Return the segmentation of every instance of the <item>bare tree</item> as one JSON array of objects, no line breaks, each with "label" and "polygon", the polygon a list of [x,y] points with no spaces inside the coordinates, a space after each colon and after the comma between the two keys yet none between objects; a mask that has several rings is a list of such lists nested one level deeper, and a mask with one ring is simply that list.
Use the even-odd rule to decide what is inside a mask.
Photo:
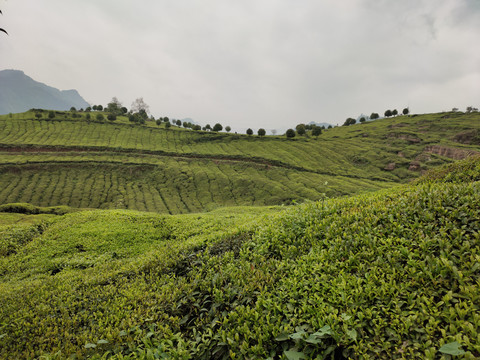
[{"label": "bare tree", "polygon": [[138,113],[142,111],[140,110],[144,110],[146,112],[144,113],[149,113],[149,106],[144,102],[143,97],[139,97],[141,98],[137,98],[132,104],[131,107],[131,111],[134,112]]}]

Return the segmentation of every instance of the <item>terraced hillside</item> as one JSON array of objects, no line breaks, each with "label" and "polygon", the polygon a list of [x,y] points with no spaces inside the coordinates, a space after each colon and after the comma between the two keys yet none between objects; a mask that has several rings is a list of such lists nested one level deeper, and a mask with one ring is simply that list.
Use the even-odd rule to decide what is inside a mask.
[{"label": "terraced hillside", "polygon": [[[378,192],[287,207],[233,207],[200,214],[169,215],[125,210],[90,210],[61,215],[0,214],[0,358],[11,359],[301,359],[480,359],[480,158],[473,157],[429,173],[414,184]],[[18,205],[16,211],[55,213],[63,209],[43,209]],[[12,207],[1,207],[0,211],[16,210]]]},{"label": "terraced hillside", "polygon": [[64,205],[83,208],[117,208],[163,212],[173,214],[210,210],[218,206],[290,204],[294,201],[317,200],[327,196],[345,195],[387,188],[417,176],[424,170],[479,151],[480,114],[448,113],[403,117],[326,130],[320,137],[298,137],[292,140],[281,137],[264,137],[196,131],[174,128],[167,129],[153,125],[141,126],[129,124],[124,118],[113,122],[86,121],[84,113],[74,119],[69,112],[57,113],[56,119],[36,119],[33,112],[0,117],[0,203],[25,202],[40,206]]}]

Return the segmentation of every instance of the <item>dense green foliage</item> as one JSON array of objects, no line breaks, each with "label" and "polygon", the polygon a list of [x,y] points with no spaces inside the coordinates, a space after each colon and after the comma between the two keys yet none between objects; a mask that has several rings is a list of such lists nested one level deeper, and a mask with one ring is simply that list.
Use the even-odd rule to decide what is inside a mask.
[{"label": "dense green foliage", "polygon": [[0,358],[30,358],[48,353],[52,358],[113,356],[118,359],[150,358],[209,359],[238,358],[275,358],[292,359],[332,357],[340,358],[447,359],[454,354],[470,359],[480,357],[480,233],[480,191],[478,158],[472,158],[423,177],[417,185],[406,185],[377,193],[338,199],[328,199],[287,208],[233,208],[209,213],[171,216],[127,211],[88,211],[71,213],[31,225],[11,224],[0,227],[3,250],[7,239],[10,245],[0,256]]}]

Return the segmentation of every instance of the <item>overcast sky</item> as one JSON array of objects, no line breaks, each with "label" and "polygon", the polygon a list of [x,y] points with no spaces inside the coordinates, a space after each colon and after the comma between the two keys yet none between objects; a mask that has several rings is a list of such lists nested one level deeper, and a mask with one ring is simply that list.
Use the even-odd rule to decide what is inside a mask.
[{"label": "overcast sky", "polygon": [[155,117],[191,118],[203,125],[219,122],[234,129],[251,128],[282,129],[311,121],[341,124],[349,117],[407,107],[414,113],[437,112],[455,107],[480,106],[480,0],[163,0],[0,0],[0,26],[9,32],[9,36],[0,33],[0,69],[19,69],[34,79],[63,90],[75,88],[89,103],[106,105],[115,95],[127,108],[137,97],[143,97]]}]

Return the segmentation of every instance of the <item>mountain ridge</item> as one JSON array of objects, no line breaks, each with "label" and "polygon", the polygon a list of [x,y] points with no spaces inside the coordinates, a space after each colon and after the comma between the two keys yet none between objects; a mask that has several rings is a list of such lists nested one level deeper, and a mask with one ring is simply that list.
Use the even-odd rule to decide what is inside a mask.
[{"label": "mountain ridge", "polygon": [[61,90],[37,81],[30,77],[20,70],[9,69],[0,71],[0,114],[16,113],[26,111],[32,108],[41,108],[55,110],[69,110],[71,107],[82,108],[90,106],[75,89]]}]

